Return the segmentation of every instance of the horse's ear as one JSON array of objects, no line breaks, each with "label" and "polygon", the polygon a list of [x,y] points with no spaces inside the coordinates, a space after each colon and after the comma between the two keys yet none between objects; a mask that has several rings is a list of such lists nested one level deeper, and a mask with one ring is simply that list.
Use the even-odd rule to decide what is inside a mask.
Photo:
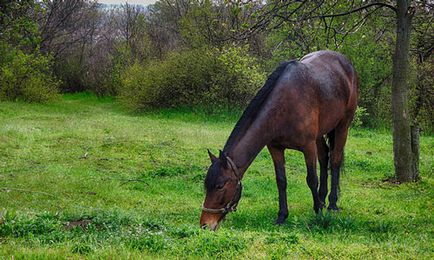
[{"label": "horse's ear", "polygon": [[210,158],[211,162],[213,162],[217,160],[217,157],[211,153],[211,152],[208,148],[207,150],[208,154]]},{"label": "horse's ear", "polygon": [[228,164],[227,159],[227,157],[222,150],[219,150],[220,154],[219,152],[219,159],[222,163],[222,165],[226,168]]}]

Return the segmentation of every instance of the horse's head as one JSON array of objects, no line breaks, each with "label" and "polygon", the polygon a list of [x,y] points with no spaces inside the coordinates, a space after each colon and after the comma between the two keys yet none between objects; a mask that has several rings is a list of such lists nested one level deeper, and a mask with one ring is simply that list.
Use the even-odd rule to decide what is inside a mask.
[{"label": "horse's head", "polygon": [[228,212],[236,210],[236,207],[241,196],[242,186],[239,172],[237,167],[231,159],[221,151],[218,158],[214,156],[208,149],[208,153],[211,160],[211,165],[208,170],[205,180],[206,197],[203,206],[200,222],[201,227],[206,229],[207,225],[211,230],[215,230],[220,222]]}]

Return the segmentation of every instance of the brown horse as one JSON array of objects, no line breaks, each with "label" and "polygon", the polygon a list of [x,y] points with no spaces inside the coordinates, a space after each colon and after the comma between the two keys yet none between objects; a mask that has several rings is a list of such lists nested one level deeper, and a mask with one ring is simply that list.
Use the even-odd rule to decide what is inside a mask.
[{"label": "brown horse", "polygon": [[[288,215],[286,191],[287,183],[285,172],[284,150],[288,148],[303,152],[307,168],[307,182],[313,197],[313,208],[317,213],[324,207],[328,189],[327,185],[329,156],[331,165],[331,192],[329,196],[329,210],[338,210],[337,204],[340,168],[349,127],[357,107],[358,76],[350,61],[340,54],[332,51],[318,51],[307,55],[299,61],[292,61],[281,64],[270,76],[246,109],[233,130],[218,158],[208,151],[212,163],[208,171],[205,181],[206,195],[199,225],[214,230],[227,213],[236,209],[242,190],[241,180],[245,172],[260,151],[267,146],[273,160],[279,196],[279,210],[276,224],[284,223]],[[320,180],[319,191],[316,169],[317,159],[320,165]],[[325,137],[329,139],[328,145]]]}]

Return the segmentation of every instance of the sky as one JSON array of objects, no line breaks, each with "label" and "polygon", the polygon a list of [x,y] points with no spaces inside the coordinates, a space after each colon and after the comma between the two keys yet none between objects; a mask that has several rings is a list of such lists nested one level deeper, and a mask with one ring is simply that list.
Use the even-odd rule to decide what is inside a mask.
[{"label": "sky", "polygon": [[128,2],[130,4],[136,4],[147,5],[155,3],[158,0],[98,0],[99,3],[110,4],[122,4],[126,2]]}]

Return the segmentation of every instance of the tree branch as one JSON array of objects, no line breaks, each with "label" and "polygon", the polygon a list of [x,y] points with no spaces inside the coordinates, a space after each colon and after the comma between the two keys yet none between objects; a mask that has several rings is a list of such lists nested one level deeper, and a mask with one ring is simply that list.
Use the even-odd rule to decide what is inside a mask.
[{"label": "tree branch", "polygon": [[309,17],[310,19],[319,18],[336,17],[343,16],[358,12],[369,8],[374,6],[385,7],[386,7],[392,10],[393,10],[396,14],[397,10],[394,6],[384,3],[382,3],[376,2],[378,3],[373,3],[365,5],[360,7],[346,12],[335,14],[328,14],[316,16],[313,16]]}]

